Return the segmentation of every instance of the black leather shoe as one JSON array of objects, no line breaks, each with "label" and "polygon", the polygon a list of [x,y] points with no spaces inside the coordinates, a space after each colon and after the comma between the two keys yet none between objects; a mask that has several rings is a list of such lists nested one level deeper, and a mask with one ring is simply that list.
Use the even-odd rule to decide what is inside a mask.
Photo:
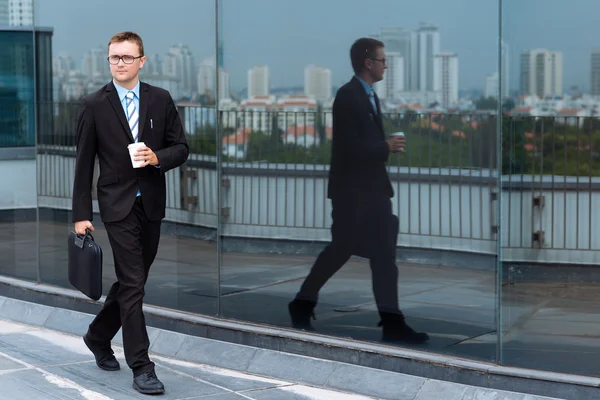
[{"label": "black leather shoe", "polygon": [[310,301],[298,299],[294,299],[293,301],[288,304],[288,309],[291,317],[292,323],[292,327],[296,329],[300,329],[309,331],[313,331],[315,330],[311,323],[311,318],[316,320],[314,313],[314,309],[317,303]]},{"label": "black leather shoe", "polygon": [[83,341],[93,354],[95,358],[97,366],[102,369],[106,371],[116,371],[120,370],[120,365],[116,358],[114,357],[114,353],[110,346],[111,345],[104,346],[100,345],[89,340],[86,333],[83,337]]},{"label": "black leather shoe", "polygon": [[165,391],[164,386],[160,380],[157,377],[154,371],[135,376],[133,382],[133,388],[139,392],[143,394],[163,394]]},{"label": "black leather shoe", "polygon": [[392,314],[382,313],[382,319],[378,326],[383,326],[382,342],[402,342],[412,344],[423,344],[429,340],[429,334],[422,332],[417,332],[406,323],[403,315],[399,314]]}]

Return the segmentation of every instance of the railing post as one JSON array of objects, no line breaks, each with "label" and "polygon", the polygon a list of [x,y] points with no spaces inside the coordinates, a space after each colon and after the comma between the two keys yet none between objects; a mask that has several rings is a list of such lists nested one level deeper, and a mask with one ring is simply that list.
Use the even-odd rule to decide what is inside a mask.
[{"label": "railing post", "polygon": [[198,207],[198,195],[190,195],[190,183],[195,183],[197,179],[197,175],[196,170],[188,169],[187,162],[180,166],[180,205],[181,209],[185,210],[189,210],[191,205],[193,207]]}]

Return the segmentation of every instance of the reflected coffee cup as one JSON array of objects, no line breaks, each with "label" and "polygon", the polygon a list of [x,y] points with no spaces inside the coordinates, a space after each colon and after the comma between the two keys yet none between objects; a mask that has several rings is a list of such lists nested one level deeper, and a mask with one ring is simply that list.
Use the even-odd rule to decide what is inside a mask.
[{"label": "reflected coffee cup", "polygon": [[129,153],[133,168],[140,168],[144,162],[143,160],[137,161],[135,160],[135,156],[137,152],[138,148],[145,147],[145,143],[143,142],[136,142],[138,143],[133,143],[129,145],[128,146]]}]

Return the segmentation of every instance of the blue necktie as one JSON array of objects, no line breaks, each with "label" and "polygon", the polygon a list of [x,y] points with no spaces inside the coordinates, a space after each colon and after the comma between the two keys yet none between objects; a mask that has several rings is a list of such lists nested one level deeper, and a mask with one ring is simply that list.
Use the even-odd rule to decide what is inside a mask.
[{"label": "blue necktie", "polygon": [[374,93],[374,91],[372,91],[369,93],[369,97],[375,113],[377,114],[377,108]]},{"label": "blue necktie", "polygon": [[138,112],[135,106],[134,99],[134,93],[130,90],[126,95],[126,101],[127,117],[130,128],[135,142],[139,141],[138,140],[138,125],[139,117]]},{"label": "blue necktie", "polygon": [[[135,106],[134,99],[135,94],[131,90],[126,95],[126,103],[127,117],[130,128],[135,142],[138,142],[138,127],[139,117],[138,112]],[[136,197],[139,197],[141,194],[140,190],[138,190]]]}]

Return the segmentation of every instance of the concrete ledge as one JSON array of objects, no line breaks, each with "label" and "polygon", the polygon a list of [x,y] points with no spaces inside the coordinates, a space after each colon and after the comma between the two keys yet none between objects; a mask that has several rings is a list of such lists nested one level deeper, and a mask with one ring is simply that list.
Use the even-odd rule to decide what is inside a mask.
[{"label": "concrete ledge", "polygon": [[26,146],[24,147],[8,147],[0,148],[0,160],[15,160],[32,159],[36,159],[36,146]]},{"label": "concrete ledge", "polygon": [[[367,376],[375,382],[385,378],[385,384],[379,385],[381,392],[364,393],[388,398],[385,389],[402,374],[412,375],[401,379],[406,386],[411,379],[432,379],[476,386],[482,388],[504,390],[569,399],[596,398],[600,385],[600,379],[588,377],[516,368],[411,350],[252,324],[180,312],[153,306],[144,306],[152,345],[151,351],[161,355],[284,379],[291,378],[313,385],[328,385],[332,388],[355,390],[345,386],[354,382],[360,388],[377,389],[362,377]],[[0,297],[0,318],[36,325],[77,335],[84,333],[93,316],[99,309],[104,298],[99,302],[93,302],[76,291],[4,277],[0,277],[0,295],[8,298]],[[338,374],[340,367],[337,363],[345,363],[346,373]],[[114,342],[122,343],[119,336]],[[488,397],[495,400],[504,397]]]}]

